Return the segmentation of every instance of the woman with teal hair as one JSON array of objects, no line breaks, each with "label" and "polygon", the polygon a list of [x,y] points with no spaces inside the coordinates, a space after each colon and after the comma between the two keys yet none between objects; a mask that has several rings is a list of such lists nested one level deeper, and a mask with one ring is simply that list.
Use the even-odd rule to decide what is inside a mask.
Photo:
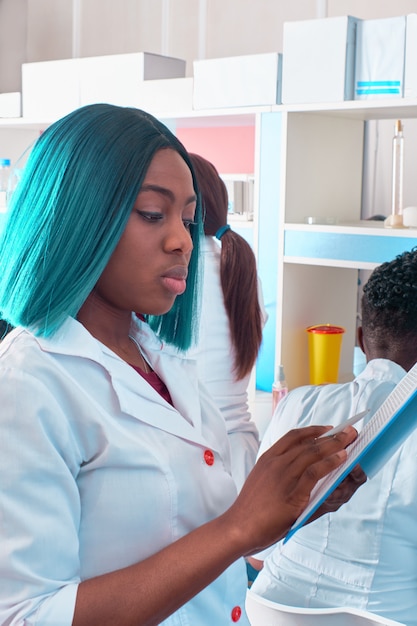
[{"label": "woman with teal hair", "polygon": [[[345,459],[345,446],[356,437],[353,427],[334,438],[314,439],[327,429],[319,426],[289,433],[260,460],[238,496],[230,471],[230,451],[224,420],[197,378],[195,363],[183,355],[193,341],[198,321],[198,262],[202,215],[193,169],[185,148],[163,124],[140,110],[98,104],[79,109],[49,127],[34,145],[13,199],[1,241],[0,316],[15,328],[0,343],[0,484],[0,623],[15,624],[94,626],[142,624],[248,624],[244,609],[247,578],[243,557],[280,539],[305,507],[315,482]],[[351,476],[326,508],[337,508],[359,485]]]},{"label": "woman with teal hair", "polygon": [[[50,336],[69,314],[74,317],[93,288],[107,263],[125,227],[150,160],[159,149],[173,147],[189,165],[187,153],[179,141],[163,125],[146,113],[104,105],[95,105],[77,111],[49,128],[36,143],[12,203],[22,207],[19,211],[12,211],[2,244],[0,298],[2,314],[13,324],[34,327],[39,335]],[[195,296],[199,239],[198,232],[201,227],[201,220],[198,214],[191,233],[195,250],[189,265],[186,292],[182,298],[177,298],[169,312],[153,322],[174,344],[183,349],[190,345],[198,308]]]}]

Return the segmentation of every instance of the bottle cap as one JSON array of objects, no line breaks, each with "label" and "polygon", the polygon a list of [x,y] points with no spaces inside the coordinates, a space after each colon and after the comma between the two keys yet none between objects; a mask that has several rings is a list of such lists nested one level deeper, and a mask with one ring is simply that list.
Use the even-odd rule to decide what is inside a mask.
[{"label": "bottle cap", "polygon": [[0,158],[0,167],[9,167],[11,163],[10,159],[4,158]]}]

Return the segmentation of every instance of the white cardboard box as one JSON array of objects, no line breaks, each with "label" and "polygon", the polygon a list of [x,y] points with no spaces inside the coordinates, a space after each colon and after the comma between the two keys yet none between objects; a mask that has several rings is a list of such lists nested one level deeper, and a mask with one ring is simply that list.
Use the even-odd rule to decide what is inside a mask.
[{"label": "white cardboard box", "polygon": [[282,102],[286,104],[297,103],[324,102],[337,102],[345,100],[353,100],[354,88],[355,54],[356,30],[359,19],[351,16],[336,17],[288,22],[284,22],[283,31]]},{"label": "white cardboard box", "polygon": [[47,122],[56,120],[79,107],[79,79],[78,64],[76,58],[52,61],[27,63],[22,64],[22,103],[23,117]]},{"label": "white cardboard box", "polygon": [[164,115],[171,116],[172,114],[185,113],[192,111],[193,105],[193,77],[184,77],[182,78],[174,78],[155,80],[148,80],[140,83],[138,99],[134,106],[149,112],[155,116],[160,117]]},{"label": "white cardboard box", "polygon": [[282,55],[277,53],[260,54],[200,60],[193,62],[194,80],[193,108],[197,110],[246,106],[267,105],[280,103]]},{"label": "white cardboard box", "polygon": [[0,93],[0,118],[16,118],[22,116],[21,105],[21,92],[10,92],[8,93]]},{"label": "white cardboard box", "polygon": [[129,54],[110,55],[95,57],[79,58],[80,86],[80,106],[96,102],[106,102],[122,106],[136,106],[140,95],[143,81],[185,77],[186,64],[184,60],[147,53],[127,53]]},{"label": "white cardboard box", "polygon": [[417,14],[380,19],[364,20],[358,25],[355,80],[355,100],[386,98],[417,98]]},{"label": "white cardboard box", "polygon": [[95,102],[107,102],[124,106],[137,106],[141,83],[146,80],[181,77],[185,75],[186,64],[184,60],[144,52],[60,60],[22,64],[22,87],[23,117],[52,121],[81,106]]}]

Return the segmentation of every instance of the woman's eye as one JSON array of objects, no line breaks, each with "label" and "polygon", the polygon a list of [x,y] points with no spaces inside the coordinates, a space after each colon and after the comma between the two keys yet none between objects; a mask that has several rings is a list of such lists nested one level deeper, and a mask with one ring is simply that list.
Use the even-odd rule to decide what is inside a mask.
[{"label": "woman's eye", "polygon": [[192,226],[195,226],[196,224],[197,223],[193,220],[188,220],[184,219],[183,222],[184,225],[187,230],[190,230]]},{"label": "woman's eye", "polygon": [[161,213],[153,212],[142,211],[138,210],[137,213],[146,221],[152,222],[157,221],[163,219],[163,215]]}]

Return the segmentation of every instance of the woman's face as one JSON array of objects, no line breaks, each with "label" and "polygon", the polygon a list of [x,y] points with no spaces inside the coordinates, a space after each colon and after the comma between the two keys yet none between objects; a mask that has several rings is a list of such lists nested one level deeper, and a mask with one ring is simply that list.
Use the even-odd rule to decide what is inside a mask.
[{"label": "woman's face", "polygon": [[94,291],[94,299],[100,298],[101,305],[115,311],[125,311],[156,315],[164,314],[171,308],[177,295],[183,293],[186,287],[187,269],[193,246],[189,230],[194,218],[196,206],[196,198],[191,173],[187,165],[180,155],[172,149],[162,149],[156,153],[150,165],[124,232]]}]

